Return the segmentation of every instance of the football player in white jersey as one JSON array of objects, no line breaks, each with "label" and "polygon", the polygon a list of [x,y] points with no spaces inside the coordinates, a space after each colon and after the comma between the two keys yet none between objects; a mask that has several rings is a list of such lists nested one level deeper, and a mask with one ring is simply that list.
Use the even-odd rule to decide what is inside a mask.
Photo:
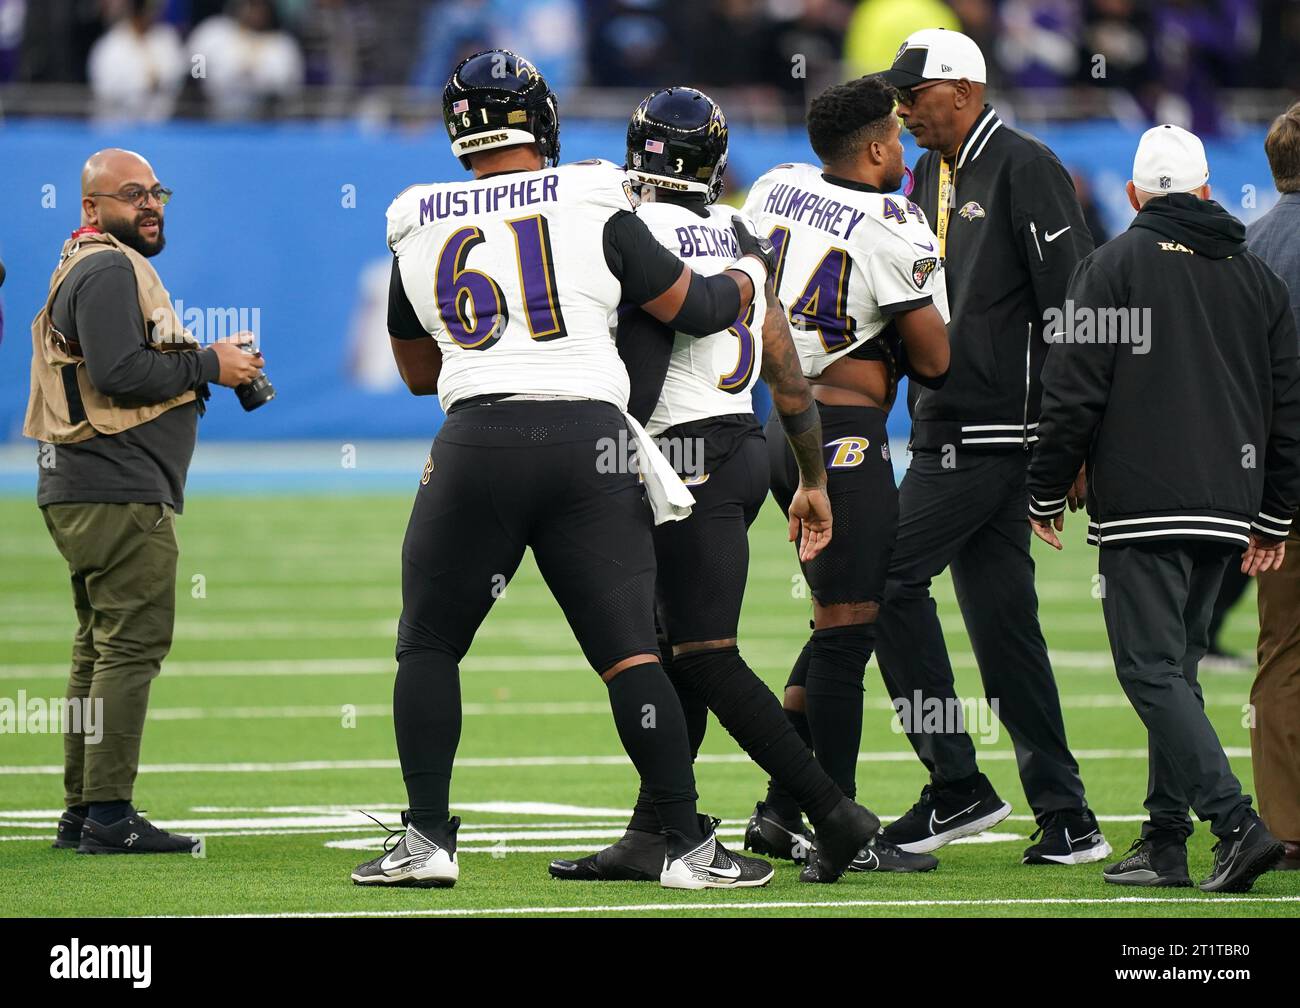
[{"label": "football player in white jersey", "polygon": [[[691,497],[637,424],[625,415],[629,381],[608,325],[619,303],[635,303],[679,330],[705,336],[731,324],[764,286],[770,247],[746,231],[736,236],[738,254],[727,270],[707,277],[695,274],[658,243],[634,213],[622,170],[603,161],[560,166],[555,97],[533,65],[510,52],[476,53],[458,65],[444,92],[444,114],[453,149],[474,180],[409,187],[389,207],[387,234],[394,258],[388,322],[398,369],[413,394],[438,395],[447,414],[426,463],[402,547],[403,606],[398,633],[394,712],[396,739],[409,801],[397,845],[353,871],[354,883],[377,886],[449,886],[459,877],[454,838],[460,820],[449,817],[450,777],[461,728],[459,661],[528,547],[592,667],[605,682],[620,739],[649,790],[667,844],[659,882],[672,888],[731,888],[766,884],[771,865],[731,853],[718,843],[711,820],[698,814],[687,732],[679,701],[659,661],[653,617],[654,561],[650,501],[659,520],[681,518]],[[636,457],[626,457],[629,430],[637,445]]]},{"label": "football player in white jersey", "polygon": [[[757,298],[726,330],[701,338],[677,331],[632,304],[620,311],[618,344],[632,378],[631,412],[661,444],[696,498],[691,515],[683,521],[658,525],[654,533],[661,654],[685,710],[692,756],[698,753],[710,709],[755,761],[794,794],[818,830],[819,881],[834,882],[880,827],[875,815],[848,799],[819,765],[784,714],[778,700],[741,657],[736,639],[748,568],[748,530],[768,494],[768,449],[752,407],[751,391],[761,372],[772,390],[777,414],[799,471],[799,492],[828,513],[820,422],[780,305]],[[727,158],[728,131],[722,111],[707,95],[686,86],[652,92],[634,111],[627,133],[627,167],[644,200],[637,213],[661,244],[703,274],[726,270],[737,254],[730,208],[717,205]],[[625,836],[611,847],[584,858],[551,862],[551,875],[565,880],[657,880],[666,849],[651,799],[643,787]],[[824,544],[805,542],[804,556],[811,560]]]},{"label": "football player in white jersey", "polygon": [[[885,426],[900,374],[927,385],[942,381],[948,368],[947,309],[940,257],[921,210],[904,196],[894,195],[906,174],[893,89],[876,76],[831,87],[812,102],[807,119],[810,144],[823,164],[785,164],[759,178],[748,195],[744,213],[777,248],[776,289],[788,310],[799,355],[820,410],[834,523],[834,539],[818,557],[801,563],[813,596],[813,633],[794,666],[784,697],[787,714],[844,793],[853,798],[862,724],[863,672],[873,649],[874,631],[896,529],[897,499]],[[774,779],[765,802],[758,803],[746,837],[746,848],[786,858],[805,832],[796,800]],[[879,838],[849,869],[915,871],[936,867],[934,858],[906,853]],[[793,457],[769,424],[773,496],[785,507],[799,478]]]}]

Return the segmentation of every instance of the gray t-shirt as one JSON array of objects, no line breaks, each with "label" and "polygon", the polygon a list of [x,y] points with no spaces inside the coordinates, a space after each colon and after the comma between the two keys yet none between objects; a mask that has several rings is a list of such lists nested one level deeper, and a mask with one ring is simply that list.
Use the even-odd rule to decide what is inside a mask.
[{"label": "gray t-shirt", "polygon": [[[96,435],[83,442],[39,448],[37,505],[74,502],[165,503],[182,512],[185,480],[194,449],[206,383],[216,380],[220,369],[215,351],[160,353],[147,347],[134,273],[126,256],[116,250],[88,257],[75,266],[60,286],[51,310],[52,323],[63,334],[80,342],[91,384],[120,404],[131,406],[161,402],[194,388],[201,398],[173,408],[150,421],[116,435]],[[81,403],[71,403],[75,415]],[[75,395],[75,383],[68,383],[71,392]]]}]

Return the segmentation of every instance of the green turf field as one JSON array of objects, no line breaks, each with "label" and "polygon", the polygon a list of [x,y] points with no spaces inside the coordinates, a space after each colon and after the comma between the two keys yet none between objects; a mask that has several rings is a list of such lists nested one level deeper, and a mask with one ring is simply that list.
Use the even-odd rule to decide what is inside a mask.
[{"label": "green turf field", "polygon": [[[176,645],[154,690],[135,800],[157,823],[206,837],[205,858],[86,857],[48,847],[61,802],[61,740],[54,735],[0,734],[0,915],[271,914],[685,914],[923,916],[1098,916],[1300,915],[1300,873],[1265,875],[1247,897],[1119,889],[1102,884],[1098,866],[1039,868],[1018,863],[1032,829],[1006,735],[978,744],[982,766],[1015,811],[995,832],[943,849],[939,871],[923,876],[852,875],[833,887],[802,886],[786,864],[767,888],[734,893],[682,893],[634,883],[594,885],[551,881],[545,870],[550,857],[597,849],[619,834],[637,782],[619,747],[600,682],[585,666],[560,613],[528,560],[497,605],[462,672],[466,718],[452,802],[461,817],[462,879],[454,890],[361,891],[347,876],[384,838],[356,809],[396,822],[404,798],[389,718],[401,539],[408,509],[407,497],[219,498],[195,494],[182,520]],[[1092,579],[1095,558],[1076,517],[1063,555],[1039,554],[1041,613],[1065,704],[1067,726],[1093,805],[1114,848],[1122,851],[1135,836],[1145,787],[1144,733],[1113,678]],[[0,498],[0,698],[61,696],[74,620],[65,570],[30,500]],[[779,688],[806,634],[808,601],[796,595],[795,566],[778,516],[770,506],[751,534],[753,558],[742,632],[742,651],[770,684]],[[874,667],[869,670],[859,796],[887,819],[906,810],[926,778],[903,737],[891,731],[892,715]],[[763,776],[713,723],[697,771],[701,808],[724,819],[723,838],[738,847],[744,820],[763,791]],[[1206,701],[1236,770],[1250,788],[1249,736],[1242,719],[1251,673],[1204,670]],[[979,681],[947,580],[936,586],[962,696],[978,696]],[[1230,623],[1229,644],[1248,652],[1253,644],[1253,601],[1245,601]],[[1190,850],[1194,878],[1208,871],[1211,837],[1202,825]]]}]

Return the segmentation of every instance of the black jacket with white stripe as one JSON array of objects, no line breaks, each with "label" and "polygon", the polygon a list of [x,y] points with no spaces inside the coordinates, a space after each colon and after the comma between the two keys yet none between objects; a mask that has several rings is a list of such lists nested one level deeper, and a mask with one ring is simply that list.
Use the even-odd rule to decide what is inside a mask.
[{"label": "black jacket with white stripe", "polygon": [[[909,403],[913,420],[912,448],[919,451],[968,450],[1026,450],[1034,443],[1040,403],[1040,373],[1048,348],[1043,336],[1044,312],[1061,306],[1072,269],[1094,246],[1068,173],[1050,149],[1033,137],[1005,125],[988,105],[949,163],[956,178],[948,222],[944,275],[950,312],[951,366],[944,386],[933,390],[910,382]],[[941,153],[928,150],[917,162],[911,199],[921,206],[932,228],[937,228]]]},{"label": "black jacket with white stripe", "polygon": [[1042,419],[1029,474],[1030,516],[1047,520],[1064,510],[1067,491],[1086,456],[1088,471],[1089,542],[1104,546],[1122,546],[1155,539],[1197,539],[1246,545],[1251,532],[1268,541],[1286,537],[1300,497],[1300,345],[1285,283],[1245,247],[1243,225],[1217,204],[1183,193],[1150,200],[1125,232],[1084,259],[1071,278],[1063,329],[1045,364]]}]

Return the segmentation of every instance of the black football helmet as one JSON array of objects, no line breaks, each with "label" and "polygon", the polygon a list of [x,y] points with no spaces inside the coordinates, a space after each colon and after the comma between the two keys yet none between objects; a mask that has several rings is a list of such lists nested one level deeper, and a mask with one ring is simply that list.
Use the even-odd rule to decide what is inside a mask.
[{"label": "black football helmet", "polygon": [[627,133],[627,160],[625,168],[638,182],[674,191],[703,193],[711,204],[721,195],[728,151],[728,131],[725,118],[718,104],[699,90],[678,86],[656,91],[642,100],[630,120]]},{"label": "black football helmet", "polygon": [[526,143],[537,143],[546,165],[552,166],[559,162],[559,125],[557,101],[543,77],[529,61],[507,50],[481,51],[468,57],[457,66],[444,89],[443,112],[452,150],[466,169],[470,167],[467,155],[473,152]]}]

